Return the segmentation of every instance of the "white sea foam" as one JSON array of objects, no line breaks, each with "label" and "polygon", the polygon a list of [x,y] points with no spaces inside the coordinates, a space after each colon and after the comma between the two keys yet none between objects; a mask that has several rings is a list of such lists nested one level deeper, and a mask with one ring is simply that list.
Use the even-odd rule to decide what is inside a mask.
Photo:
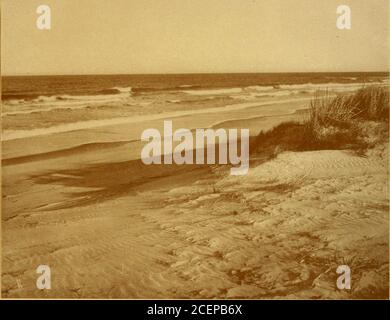
[{"label": "white sea foam", "polygon": [[[248,102],[229,105],[222,107],[215,107],[197,110],[188,110],[169,112],[160,114],[142,115],[138,116],[114,118],[99,120],[90,120],[71,123],[54,126],[47,128],[39,128],[28,130],[4,130],[2,136],[2,141],[5,141],[19,139],[46,135],[62,133],[79,130],[89,129],[114,125],[137,123],[145,121],[191,115],[214,112],[238,110],[248,108],[268,105],[275,102],[270,101],[266,101],[262,102]],[[307,101],[312,98],[307,98],[286,99],[277,101],[279,103],[287,103],[297,101]]]},{"label": "white sea foam", "polygon": [[183,88],[189,88],[197,86],[195,85],[181,85],[178,87]]},{"label": "white sea foam", "polygon": [[[3,116],[23,114],[28,114],[40,112],[45,112],[62,109],[81,109],[92,106],[103,106],[109,103],[122,101],[131,98],[132,87],[116,87],[111,88],[120,92],[116,94],[84,95],[66,95],[44,96],[40,96],[35,99],[26,101],[22,99],[18,99],[6,101],[3,104],[4,108],[6,111],[2,113]],[[16,105],[18,109],[15,111]]]},{"label": "white sea foam", "polygon": [[130,94],[132,93],[132,87],[115,87],[112,89],[115,89],[121,92],[121,93]]},{"label": "white sea foam", "polygon": [[195,95],[216,95],[231,94],[240,93],[242,92],[242,88],[228,88],[224,89],[218,89],[198,90],[184,90],[183,92],[188,94]]},{"label": "white sea foam", "polygon": [[252,91],[250,90],[261,91],[271,91],[275,89],[277,87],[273,86],[262,86],[256,85],[258,86],[249,86],[245,88],[246,92],[248,90]]},{"label": "white sea foam", "polygon": [[368,85],[376,85],[385,84],[382,82],[378,82],[364,83],[360,82],[358,83],[323,83],[317,84],[309,83],[303,84],[281,85],[280,84],[280,89],[293,90],[321,90],[342,91],[347,91],[356,90]]},{"label": "white sea foam", "polygon": [[386,79],[378,83],[377,81],[368,83],[325,83],[315,84],[311,83],[297,84],[293,84],[274,86],[249,86],[243,89],[242,94],[229,96],[234,99],[241,99],[249,101],[254,100],[258,98],[269,97],[271,98],[274,97],[293,96],[298,94],[307,93],[313,93],[317,91],[328,91],[331,93],[348,93],[353,92],[365,86],[377,85],[388,86],[390,85],[389,79]]},{"label": "white sea foam", "polygon": [[293,95],[301,93],[313,93],[317,91],[327,91],[336,93],[341,92],[352,92],[357,90],[365,86],[378,85],[389,85],[390,83],[385,80],[381,82],[361,83],[325,83],[317,84],[309,83],[301,84],[281,85],[270,90],[266,90],[262,88],[250,87],[245,89],[251,88],[250,93],[253,97],[259,97],[268,96],[272,97]]}]

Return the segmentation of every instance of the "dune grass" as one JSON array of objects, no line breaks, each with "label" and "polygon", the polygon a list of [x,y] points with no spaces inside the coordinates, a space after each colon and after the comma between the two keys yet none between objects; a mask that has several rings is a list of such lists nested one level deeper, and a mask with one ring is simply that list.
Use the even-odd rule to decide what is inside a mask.
[{"label": "dune grass", "polygon": [[330,96],[328,92],[324,94],[316,93],[310,104],[308,113],[303,121],[297,122],[293,121],[282,123],[271,130],[266,132],[261,132],[254,140],[251,145],[251,151],[255,153],[267,151],[272,156],[275,156],[282,151],[301,151],[331,149],[351,149],[360,150],[368,147],[367,131],[365,128],[374,122],[381,124],[381,130],[376,130],[375,134],[386,136],[384,132],[388,132],[389,112],[389,89],[381,86],[371,86],[362,88],[353,94],[347,94],[334,96]]}]

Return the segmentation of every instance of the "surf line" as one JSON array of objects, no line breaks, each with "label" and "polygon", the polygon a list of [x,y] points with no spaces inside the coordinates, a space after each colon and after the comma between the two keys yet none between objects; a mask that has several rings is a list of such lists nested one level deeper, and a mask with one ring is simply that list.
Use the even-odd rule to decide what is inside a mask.
[{"label": "surf line", "polygon": [[[163,137],[158,129],[152,128],[145,129],[142,133],[141,140],[148,142],[141,151],[141,160],[145,165],[158,164],[176,164],[180,165],[185,164],[196,164],[205,164],[205,158],[207,164],[230,164],[234,166],[230,170],[230,175],[247,175],[249,168],[249,129],[240,129],[240,137],[238,137],[238,129],[196,129],[195,132],[195,146],[193,133],[190,129],[183,128],[173,131],[172,120],[165,120],[163,124]],[[218,137],[218,162],[216,155],[217,144],[215,143]],[[240,145],[240,156],[238,153],[238,145]],[[207,153],[205,157],[205,148]]]}]

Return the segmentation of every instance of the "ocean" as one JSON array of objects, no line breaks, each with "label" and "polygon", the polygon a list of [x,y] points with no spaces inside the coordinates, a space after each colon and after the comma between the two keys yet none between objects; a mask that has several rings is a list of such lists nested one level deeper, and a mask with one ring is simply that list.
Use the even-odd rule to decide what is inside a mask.
[{"label": "ocean", "polygon": [[[61,132],[84,127],[79,123],[84,123],[87,128],[95,125],[97,120],[101,126],[106,120],[109,124],[116,119],[186,110],[187,111],[229,106],[233,104],[263,102],[268,99],[308,97],[318,90],[326,90],[334,93],[354,91],[363,86],[372,84],[389,85],[389,72],[359,73],[261,73],[239,74],[184,74],[150,75],[119,75],[11,76],[2,78],[2,139],[7,140],[37,135],[41,132]],[[69,125],[77,122],[77,126]]]},{"label": "ocean", "polygon": [[246,87],[251,86],[274,86],[290,84],[323,84],[330,83],[335,84],[376,82],[389,78],[389,73],[381,72],[374,73],[261,73],[239,74],[178,74],[156,75],[105,75],[29,76],[7,76],[2,78],[2,101],[17,100],[32,100],[42,96],[50,97],[54,96],[59,97],[68,95],[75,96],[87,96],[121,94],[120,88],[132,88],[133,93],[140,93],[182,90],[186,88],[197,89]]}]

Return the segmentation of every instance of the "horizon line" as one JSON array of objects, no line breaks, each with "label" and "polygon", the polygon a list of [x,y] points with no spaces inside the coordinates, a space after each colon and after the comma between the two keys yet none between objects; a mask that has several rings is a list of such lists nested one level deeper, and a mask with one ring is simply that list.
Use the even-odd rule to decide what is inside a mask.
[{"label": "horizon line", "polygon": [[234,74],[318,74],[325,73],[329,74],[354,73],[385,73],[390,74],[390,70],[384,70],[380,71],[300,71],[296,71],[280,72],[282,71],[274,72],[194,72],[172,73],[87,73],[81,74],[75,73],[63,74],[57,73],[59,74],[1,74],[1,77],[26,77],[33,76],[31,77],[54,76],[111,76],[115,75],[120,76],[142,75],[140,76],[149,75],[201,75]]}]

